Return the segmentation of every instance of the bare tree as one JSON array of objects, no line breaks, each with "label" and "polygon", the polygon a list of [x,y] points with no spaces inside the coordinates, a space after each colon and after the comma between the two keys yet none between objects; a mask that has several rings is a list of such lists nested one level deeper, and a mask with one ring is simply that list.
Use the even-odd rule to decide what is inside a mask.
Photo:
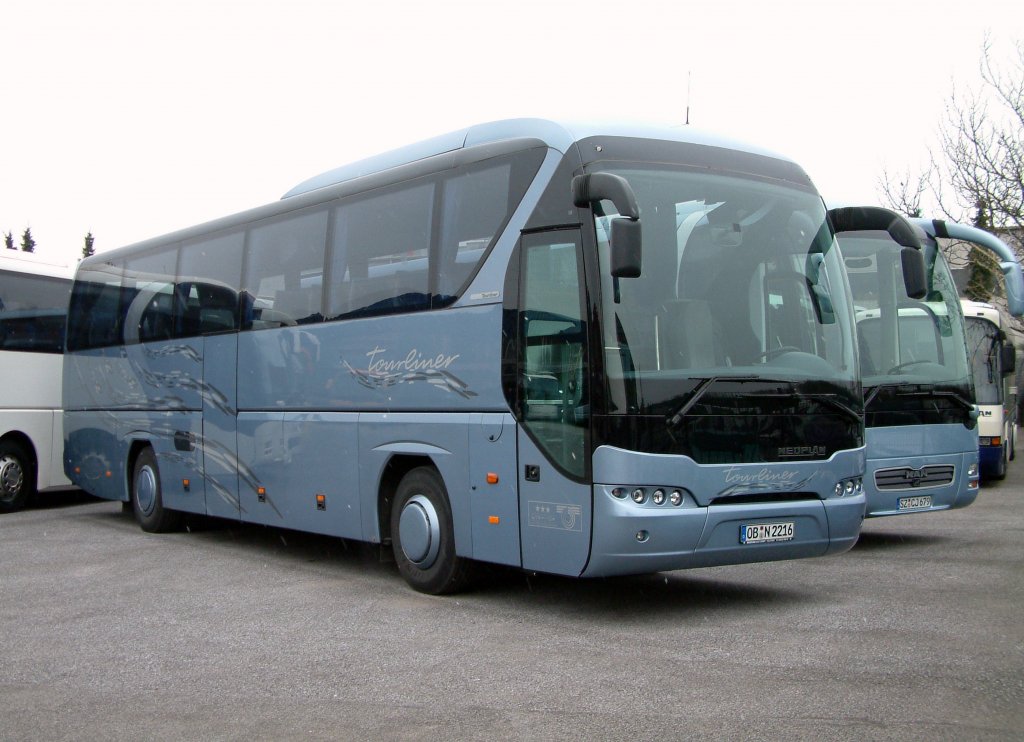
[{"label": "bare tree", "polygon": [[943,198],[934,179],[932,190],[946,215],[962,221],[969,212],[985,212],[989,221],[982,227],[995,230],[1010,228],[1024,229],[1024,40],[1015,43],[1016,55],[1008,65],[1000,66],[993,61],[991,40],[986,40],[982,50],[981,75],[983,86],[980,91],[953,92],[945,107],[945,116],[939,127],[939,147],[942,165],[935,174],[952,189],[952,200]]},{"label": "bare tree", "polygon": [[922,217],[922,198],[931,191],[934,167],[930,166],[922,171],[916,172],[910,168],[897,173],[893,173],[886,169],[878,180],[877,184],[882,196],[883,203],[892,209],[907,216],[916,217]]}]

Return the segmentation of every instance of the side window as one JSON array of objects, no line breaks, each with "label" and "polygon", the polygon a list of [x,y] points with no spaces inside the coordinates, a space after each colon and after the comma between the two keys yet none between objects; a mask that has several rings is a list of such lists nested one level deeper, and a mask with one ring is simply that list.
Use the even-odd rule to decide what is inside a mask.
[{"label": "side window", "polygon": [[68,349],[74,351],[120,344],[122,336],[121,285],[123,267],[110,262],[92,264],[80,269],[73,288],[69,312],[68,331]]},{"label": "side window", "polygon": [[177,281],[178,299],[182,307],[179,335],[186,336],[232,331],[238,329],[238,291],[241,284],[241,274],[245,233],[240,231],[208,238],[184,245],[181,249]]},{"label": "side window", "polygon": [[328,317],[367,316],[429,308],[428,260],[431,242],[435,185],[428,182],[341,204],[334,212],[333,241],[331,248],[331,285],[328,297]]},{"label": "side window", "polygon": [[243,329],[258,329],[315,323],[323,320],[321,304],[323,289],[323,273],[328,211],[321,210],[258,225],[250,230],[247,252],[246,272],[242,286],[246,294],[246,313],[243,317]]},{"label": "side window", "polygon": [[139,342],[167,340],[176,336],[174,297],[174,284],[178,253],[176,245],[154,253],[126,259],[123,285],[126,304],[123,308],[124,316],[124,343],[129,344]]},{"label": "side window", "polygon": [[0,349],[32,352],[53,353],[63,353],[65,323],[71,286],[71,282],[65,279],[28,275],[15,272],[0,271]]},{"label": "side window", "polygon": [[552,460],[570,475],[581,477],[585,474],[589,424],[589,395],[587,384],[588,355],[583,311],[581,251],[578,232],[568,231],[524,236],[522,244],[521,290],[519,327],[520,347],[520,394],[522,423]]},{"label": "side window", "polygon": [[439,255],[437,294],[441,300],[457,294],[498,235],[510,212],[510,184],[512,169],[512,163],[506,162],[462,174],[447,180],[444,189],[443,225]]}]

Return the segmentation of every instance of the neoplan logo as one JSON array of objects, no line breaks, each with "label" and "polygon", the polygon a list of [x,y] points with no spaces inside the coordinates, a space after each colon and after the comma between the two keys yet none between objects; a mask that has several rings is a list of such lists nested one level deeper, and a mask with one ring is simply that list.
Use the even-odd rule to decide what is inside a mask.
[{"label": "neoplan logo", "polygon": [[827,455],[827,448],[824,446],[813,445],[811,446],[786,446],[777,448],[777,454],[780,458],[805,457],[817,457]]}]

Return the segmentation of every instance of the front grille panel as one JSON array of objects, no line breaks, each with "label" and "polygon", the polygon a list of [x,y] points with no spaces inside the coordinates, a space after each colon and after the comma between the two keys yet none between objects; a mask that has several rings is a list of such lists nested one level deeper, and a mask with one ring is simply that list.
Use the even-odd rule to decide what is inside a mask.
[{"label": "front grille panel", "polygon": [[917,470],[911,467],[898,467],[876,471],[874,475],[876,487],[881,491],[904,490],[910,490],[949,485],[954,481],[955,469],[954,465],[929,465]]}]

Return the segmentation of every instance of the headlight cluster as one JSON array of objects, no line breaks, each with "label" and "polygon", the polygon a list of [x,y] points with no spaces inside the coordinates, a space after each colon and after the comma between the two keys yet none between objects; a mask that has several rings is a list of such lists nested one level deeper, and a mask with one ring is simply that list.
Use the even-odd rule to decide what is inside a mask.
[{"label": "headlight cluster", "polygon": [[863,482],[861,476],[852,478],[841,480],[836,484],[835,491],[835,496],[842,497],[859,495],[863,493]]},{"label": "headlight cluster", "polygon": [[638,505],[643,505],[649,502],[656,506],[668,505],[677,507],[682,505],[685,498],[685,490],[678,488],[669,488],[661,487],[653,488],[637,487],[633,488],[623,487],[616,487],[611,490],[612,495],[619,499],[630,499]]},{"label": "headlight cluster", "polygon": [[978,476],[978,462],[973,462],[969,464],[967,473],[969,477],[974,477]]}]

